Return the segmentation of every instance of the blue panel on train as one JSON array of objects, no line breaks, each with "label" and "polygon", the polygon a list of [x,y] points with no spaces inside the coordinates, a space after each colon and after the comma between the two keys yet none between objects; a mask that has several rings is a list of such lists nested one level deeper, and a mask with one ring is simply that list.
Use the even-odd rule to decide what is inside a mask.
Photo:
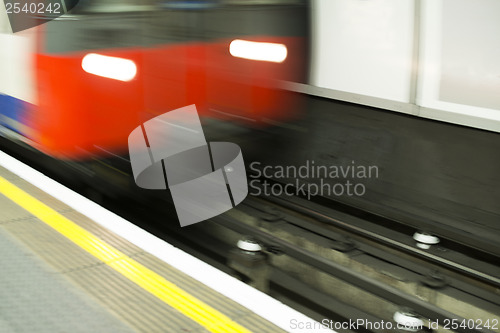
[{"label": "blue panel on train", "polygon": [[8,95],[0,94],[0,125],[8,128],[21,134],[19,126],[16,126],[16,124],[24,124],[24,120],[28,109],[28,103],[21,100]]}]

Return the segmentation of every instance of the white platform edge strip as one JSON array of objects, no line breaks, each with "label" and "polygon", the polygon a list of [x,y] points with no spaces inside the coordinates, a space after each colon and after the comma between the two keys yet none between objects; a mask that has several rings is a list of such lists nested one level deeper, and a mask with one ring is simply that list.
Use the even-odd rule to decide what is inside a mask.
[{"label": "white platform edge strip", "polygon": [[86,198],[0,150],[0,165],[20,177],[104,227],[182,272],[187,274],[221,294],[238,303],[287,332],[304,332],[302,328],[292,326],[305,325],[316,328],[321,327],[321,331],[328,332],[336,332],[321,325],[316,321],[295,310],[275,299],[249,286],[242,282],[164,241],[108,210]]}]

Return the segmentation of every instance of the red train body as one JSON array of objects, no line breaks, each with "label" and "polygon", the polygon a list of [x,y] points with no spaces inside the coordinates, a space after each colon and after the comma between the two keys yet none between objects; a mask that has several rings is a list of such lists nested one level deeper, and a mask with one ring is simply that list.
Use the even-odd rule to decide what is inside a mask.
[{"label": "red train body", "polygon": [[[307,3],[294,0],[292,5],[285,2],[279,5],[230,4],[191,9],[168,8],[156,13],[147,11],[131,14],[77,12],[72,16],[51,21],[37,28],[37,44],[34,62],[37,101],[30,112],[25,112],[22,122],[29,127],[29,136],[39,149],[54,157],[73,160],[85,160],[107,151],[119,155],[125,154],[127,149],[127,137],[132,130],[146,120],[168,111],[191,104],[196,104],[201,116],[216,117],[247,124],[251,126],[262,126],[263,120],[286,121],[294,118],[298,102],[278,87],[280,81],[302,81],[307,71]],[[137,72],[131,80],[123,81],[86,72],[82,67],[82,61],[89,53],[133,61]],[[286,58],[281,61],[256,60],[232,55],[229,46],[235,40],[285,46]],[[126,36],[126,42],[118,40]]]}]

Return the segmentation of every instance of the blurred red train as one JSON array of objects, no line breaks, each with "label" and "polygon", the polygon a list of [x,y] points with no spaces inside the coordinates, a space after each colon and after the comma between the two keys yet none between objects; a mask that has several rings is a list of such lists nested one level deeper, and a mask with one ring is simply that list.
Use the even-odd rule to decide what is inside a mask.
[{"label": "blurred red train", "polygon": [[309,2],[301,0],[258,1],[254,0],[166,1],[123,0],[117,1],[81,0],[70,12],[35,28],[15,34],[0,33],[0,42],[2,54],[0,69],[11,74],[0,77],[0,127],[3,133],[12,132],[48,155],[65,160],[83,161],[108,154],[123,156],[127,153],[127,137],[132,130],[145,121],[170,110],[196,103],[200,115],[248,123],[253,126],[277,120],[281,121],[293,118],[296,101],[276,86],[279,81],[304,81],[307,72],[309,39]]}]

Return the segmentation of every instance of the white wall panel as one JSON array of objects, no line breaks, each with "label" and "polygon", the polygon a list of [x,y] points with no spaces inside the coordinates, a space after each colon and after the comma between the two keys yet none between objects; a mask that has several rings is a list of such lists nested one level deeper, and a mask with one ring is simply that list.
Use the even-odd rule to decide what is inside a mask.
[{"label": "white wall panel", "polygon": [[313,39],[311,84],[320,87],[403,102],[410,102],[411,77],[414,34],[414,0],[313,0]]},{"label": "white wall panel", "polygon": [[453,114],[458,120],[462,116],[470,116],[490,120],[500,121],[500,0],[423,0],[420,48],[420,68],[417,104],[427,108],[438,109]]},{"label": "white wall panel", "polygon": [[10,33],[11,31],[10,25],[8,19],[5,6],[3,0],[0,0],[0,33],[6,33],[6,32]]},{"label": "white wall panel", "polygon": [[13,96],[14,97],[32,103],[36,103],[34,68],[35,34],[36,28],[29,29],[15,34],[10,33],[10,27],[3,0],[0,0],[0,28],[4,29],[0,31],[0,93]]}]

